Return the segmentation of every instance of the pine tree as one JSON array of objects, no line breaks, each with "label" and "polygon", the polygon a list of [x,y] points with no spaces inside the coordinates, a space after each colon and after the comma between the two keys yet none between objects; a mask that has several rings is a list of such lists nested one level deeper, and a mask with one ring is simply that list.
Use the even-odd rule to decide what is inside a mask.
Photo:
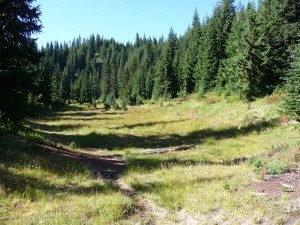
[{"label": "pine tree", "polygon": [[202,30],[202,35],[200,41],[200,45],[197,65],[196,66],[194,77],[196,84],[195,90],[198,94],[198,97],[202,97],[205,91],[209,90],[215,85],[215,81],[218,69],[217,60],[217,45],[216,28],[212,19],[207,18],[207,20]]},{"label": "pine tree", "polygon": [[52,76],[51,81],[51,99],[52,105],[54,108],[63,106],[63,100],[60,96],[60,90],[62,91],[64,90],[60,89],[60,88],[62,84],[61,82],[62,78],[62,74],[60,70],[59,64],[57,63]]},{"label": "pine tree", "polygon": [[298,120],[300,120],[300,34],[299,32],[298,37],[299,38],[298,43],[295,48],[292,55],[292,60],[291,67],[288,71],[287,75],[284,80],[285,80],[285,82],[286,96],[283,98],[282,111],[289,115]]},{"label": "pine tree", "polygon": [[83,71],[84,74],[82,76],[80,92],[80,97],[79,99],[80,103],[91,103],[92,100],[91,89],[90,75],[88,70]]},{"label": "pine tree", "polygon": [[33,91],[34,87],[34,80],[36,76],[36,71],[33,65],[36,65],[40,59],[40,55],[37,50],[34,39],[32,39],[30,35],[40,32],[41,28],[39,17],[40,13],[39,7],[32,6],[33,0],[17,0],[13,1],[0,1],[0,25],[1,29],[0,34],[0,112],[0,123],[6,123],[9,121],[17,123],[25,116],[26,104],[29,92]]},{"label": "pine tree", "polygon": [[[262,36],[257,19],[254,3],[249,3],[245,15],[245,19],[239,22],[239,18],[236,21],[233,28],[234,29],[229,40],[229,45],[227,50],[227,54],[232,55],[229,59],[223,62],[224,66],[220,71],[219,76],[224,78],[219,78],[218,83],[222,82],[226,79],[227,85],[227,89],[231,89],[232,94],[238,94],[241,99],[251,100],[256,97],[262,95],[265,90],[262,86],[262,81],[265,75],[263,65],[261,44]],[[241,35],[237,33],[238,31],[242,31]],[[239,14],[236,16],[242,16],[244,14]],[[237,37],[237,40],[231,39]]]},{"label": "pine tree", "polygon": [[189,36],[188,47],[186,51],[185,58],[185,62],[183,68],[183,74],[181,80],[182,84],[181,85],[181,95],[185,95],[192,92],[194,88],[195,82],[194,84],[193,78],[195,71],[195,67],[197,63],[199,47],[201,34],[201,27],[199,18],[197,10],[196,9],[194,15],[193,19],[192,28],[188,34],[187,35]]}]

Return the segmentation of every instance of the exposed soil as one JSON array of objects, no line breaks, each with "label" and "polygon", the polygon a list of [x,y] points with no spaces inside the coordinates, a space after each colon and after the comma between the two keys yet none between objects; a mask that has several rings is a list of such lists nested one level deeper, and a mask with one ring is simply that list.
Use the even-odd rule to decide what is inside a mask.
[{"label": "exposed soil", "polygon": [[295,168],[292,169],[287,173],[279,175],[266,175],[263,180],[259,180],[254,182],[251,184],[251,188],[261,193],[263,193],[271,195],[276,197],[280,197],[282,194],[286,194],[290,196],[292,198],[299,198],[300,196],[300,163],[298,163]]}]

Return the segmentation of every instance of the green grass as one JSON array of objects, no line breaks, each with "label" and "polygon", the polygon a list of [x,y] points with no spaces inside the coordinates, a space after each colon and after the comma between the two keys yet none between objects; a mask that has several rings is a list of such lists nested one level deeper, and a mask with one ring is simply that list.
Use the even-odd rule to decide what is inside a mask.
[{"label": "green grass", "polygon": [[[259,218],[263,215],[273,217],[282,215],[274,209],[279,205],[275,202],[257,198],[249,194],[251,190],[247,184],[258,177],[254,165],[243,163],[232,164],[233,160],[272,151],[272,146],[288,145],[291,150],[300,145],[298,140],[300,131],[299,125],[282,126],[278,121],[280,116],[277,110],[278,103],[267,104],[268,98],[260,99],[250,104],[209,94],[205,99],[198,101],[192,96],[182,102],[175,100],[163,103],[151,101],[139,107],[128,107],[128,111],[116,110],[105,111],[100,108],[87,108],[86,106],[72,105],[62,111],[36,119],[28,119],[26,123],[27,131],[18,133],[21,137],[41,143],[46,143],[71,150],[90,154],[119,153],[128,161],[128,165],[121,179],[138,192],[138,197],[149,199],[169,213],[169,219],[176,221],[176,214],[183,210],[191,215],[208,214],[220,210],[228,213],[227,219],[247,218],[250,210],[252,216]],[[1,220],[7,223],[29,222],[62,223],[68,218],[75,223],[133,223],[135,215],[128,221],[123,218],[127,211],[133,211],[134,202],[120,193],[116,187],[93,177],[86,165],[81,165],[49,153],[29,144],[16,143],[2,136],[0,168],[1,179],[0,200],[6,207],[0,207]],[[155,155],[139,155],[135,153],[149,149],[174,146],[194,143],[197,147],[186,151]],[[15,206],[18,201],[22,202],[20,209]],[[276,162],[274,168],[280,168]]]},{"label": "green grass", "polygon": [[132,200],[121,194],[119,190],[114,186],[99,179],[94,178],[86,165],[81,165],[72,161],[51,153],[33,144],[23,143],[2,135],[0,142],[0,224],[35,224],[39,223],[52,224],[65,224],[69,223],[76,224],[88,223],[99,224],[105,224],[120,220],[133,206]]},{"label": "green grass", "polygon": [[154,201],[159,205],[168,209],[177,211],[184,209],[192,213],[206,213],[216,208],[235,211],[241,205],[248,202],[250,197],[238,189],[243,189],[243,184],[249,181],[254,176],[250,168],[245,166],[233,166],[211,165],[195,165],[187,163],[186,165],[182,165],[174,164],[171,168],[169,167],[160,166],[160,169],[150,171],[147,173],[132,172],[130,170],[124,178],[124,181],[128,183],[136,190],[142,193],[144,197],[148,197]]}]

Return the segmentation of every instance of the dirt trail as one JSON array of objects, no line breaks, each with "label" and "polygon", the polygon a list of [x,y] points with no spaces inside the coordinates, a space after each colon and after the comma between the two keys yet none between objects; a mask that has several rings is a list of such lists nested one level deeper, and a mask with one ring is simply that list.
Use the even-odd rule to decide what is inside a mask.
[{"label": "dirt trail", "polygon": [[[136,205],[137,209],[138,216],[143,220],[144,219],[148,221],[147,225],[148,224],[155,224],[154,220],[153,215],[150,211],[153,207],[143,200],[138,197],[138,193],[131,189],[128,184],[125,183],[119,179],[127,164],[127,162],[121,155],[117,154],[105,154],[93,155],[71,151],[70,150],[54,147],[49,146],[44,144],[40,144],[27,140],[21,139],[13,135],[6,135],[18,141],[26,143],[30,143],[38,146],[42,148],[50,151],[50,154],[54,154],[83,163],[88,164],[94,173],[95,177],[101,178],[108,182],[110,182],[119,187],[120,191],[129,198],[133,199]],[[90,151],[88,148],[86,152]]]},{"label": "dirt trail", "polygon": [[[220,218],[227,214],[223,211],[206,214],[208,215],[196,215],[192,216],[183,210],[176,212],[171,212],[158,206],[150,200],[139,197],[138,193],[120,179],[121,175],[126,168],[127,162],[120,154],[114,154],[104,153],[97,155],[88,154],[92,149],[83,149],[88,153],[80,153],[61,148],[53,147],[44,144],[40,144],[30,141],[22,139],[12,135],[6,135],[16,140],[21,142],[34,144],[50,151],[50,154],[54,154],[77,161],[81,163],[88,164],[94,173],[96,177],[101,178],[119,187],[120,191],[125,195],[134,200],[136,207],[136,214],[126,215],[130,218],[132,216],[139,218],[145,224],[155,224],[163,222],[165,224],[201,224],[208,221],[214,221],[220,224],[224,222]],[[272,195],[278,198],[282,193],[288,193],[292,198],[287,205],[287,212],[292,213],[299,212],[300,206],[300,188],[299,184],[300,172],[300,164],[298,164],[296,168],[288,173],[280,175],[266,177],[265,180],[253,182],[250,187],[262,193]],[[293,222],[299,221],[297,215],[295,216],[289,216],[286,220],[286,224],[296,224]],[[292,190],[285,190],[282,188],[282,184],[292,185]],[[246,224],[253,218],[246,218],[240,221],[241,224]],[[264,224],[273,224],[274,220],[267,222],[267,218],[263,218]],[[176,222],[169,219],[170,213],[171,213],[174,218],[177,218]]]}]

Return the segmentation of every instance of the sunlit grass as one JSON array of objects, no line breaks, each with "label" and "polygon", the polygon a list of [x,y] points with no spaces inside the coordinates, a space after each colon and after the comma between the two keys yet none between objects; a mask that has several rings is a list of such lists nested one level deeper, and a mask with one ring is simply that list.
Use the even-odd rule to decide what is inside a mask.
[{"label": "sunlit grass", "polygon": [[23,143],[5,136],[0,138],[0,224],[37,224],[41,223],[48,224],[80,224],[84,223],[105,224],[120,220],[129,211],[133,208],[133,201],[120,193],[119,189],[111,184],[104,182],[103,180],[94,178],[87,165],[82,165],[47,151],[33,144]]},{"label": "sunlit grass", "polygon": [[[252,167],[244,163],[233,165],[232,160],[271,151],[273,146],[287,144],[292,148],[297,146],[300,130],[299,125],[282,126],[278,121],[280,115],[277,109],[277,104],[266,104],[266,98],[260,99],[250,104],[238,101],[233,98],[224,98],[210,94],[200,101],[192,97],[183,102],[174,101],[164,103],[161,108],[159,101],[137,107],[128,107],[128,111],[116,110],[104,111],[100,104],[97,109],[77,105],[73,105],[62,111],[37,119],[28,119],[26,125],[31,132],[18,134],[23,137],[37,142],[46,143],[67,149],[96,155],[105,152],[122,154],[128,162],[127,168],[121,179],[126,182],[139,193],[140,197],[150,199],[170,212],[184,210],[192,214],[203,214],[223,209],[235,218],[247,217],[250,211],[258,215],[264,214],[273,207],[272,202],[261,200],[249,195],[249,189],[246,184],[257,178]],[[134,207],[133,201],[121,194],[117,188],[97,179],[93,178],[87,166],[74,163],[42,151],[27,143],[23,146],[6,146],[2,156],[7,158],[0,163],[0,174],[9,174],[0,179],[8,179],[11,187],[16,183],[18,188],[10,191],[1,181],[0,196],[6,207],[0,207],[0,213],[12,212],[7,216],[1,216],[4,222],[14,223],[13,218],[20,218],[15,221],[38,223],[63,223],[69,218],[72,224],[90,223],[103,224],[119,221],[125,213]],[[198,146],[186,151],[155,155],[138,155],[139,152],[151,149],[181,145],[184,144],[194,144]],[[15,201],[21,201],[24,206],[14,211]],[[23,149],[16,154],[13,149]],[[17,177],[16,182],[10,177]],[[40,215],[34,208],[39,208]]]},{"label": "sunlit grass", "polygon": [[244,184],[252,179],[254,175],[249,167],[243,166],[233,166],[211,165],[192,164],[188,163],[185,165],[176,165],[176,162],[173,166],[169,167],[160,166],[160,169],[152,170],[148,172],[141,173],[137,171],[130,171],[123,177],[124,181],[128,183],[136,190],[140,191],[143,196],[151,199],[160,206],[164,207],[170,210],[178,211],[184,209],[193,213],[207,213],[214,209],[222,209],[234,211],[243,204],[250,201],[250,197],[244,191]]}]

